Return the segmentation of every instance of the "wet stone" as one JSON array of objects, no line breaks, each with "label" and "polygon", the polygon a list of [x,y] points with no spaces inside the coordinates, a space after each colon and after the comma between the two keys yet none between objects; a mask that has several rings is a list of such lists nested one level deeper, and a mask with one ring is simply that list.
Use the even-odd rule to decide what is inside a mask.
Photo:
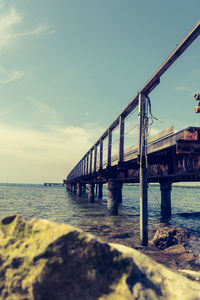
[{"label": "wet stone", "polygon": [[156,246],[157,248],[162,249],[168,248],[168,247],[185,242],[189,237],[189,233],[186,229],[182,228],[174,227],[164,227],[157,230],[153,238],[150,242],[150,244],[152,244]]}]

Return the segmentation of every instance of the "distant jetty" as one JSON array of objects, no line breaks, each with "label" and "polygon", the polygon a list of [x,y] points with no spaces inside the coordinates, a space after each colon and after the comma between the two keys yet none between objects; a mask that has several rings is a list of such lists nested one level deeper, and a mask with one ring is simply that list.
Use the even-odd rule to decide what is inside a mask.
[{"label": "distant jetty", "polygon": [[45,182],[44,185],[45,186],[64,186],[64,184],[62,183],[49,183]]}]

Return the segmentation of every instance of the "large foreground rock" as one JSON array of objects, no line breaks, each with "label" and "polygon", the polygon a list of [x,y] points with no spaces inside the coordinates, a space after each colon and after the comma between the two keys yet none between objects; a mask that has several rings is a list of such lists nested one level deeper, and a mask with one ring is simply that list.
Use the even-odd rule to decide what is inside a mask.
[{"label": "large foreground rock", "polygon": [[23,300],[32,299],[73,300],[92,299],[111,300],[148,299],[152,300],[161,299],[171,299],[175,300],[194,299],[200,299],[200,285],[171,271],[135,250],[121,245],[102,243],[90,235],[86,234],[79,230],[67,225],[60,225],[44,220],[33,219],[29,222],[18,216],[11,216],[3,219],[0,224],[0,298],[13,300],[18,299]]}]

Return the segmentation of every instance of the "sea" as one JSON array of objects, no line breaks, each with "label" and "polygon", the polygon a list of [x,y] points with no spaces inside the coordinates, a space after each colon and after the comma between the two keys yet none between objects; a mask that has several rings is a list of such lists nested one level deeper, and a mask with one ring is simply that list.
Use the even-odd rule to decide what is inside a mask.
[{"label": "sea", "polygon": [[[119,206],[119,216],[107,216],[107,193],[106,186],[104,186],[102,199],[95,197],[95,203],[88,203],[87,192],[82,197],[78,197],[61,185],[59,186],[45,186],[42,184],[10,184],[0,183],[0,218],[10,215],[17,214],[22,215],[25,219],[38,218],[44,218],[57,223],[66,223],[101,237],[105,231],[112,233],[126,233],[131,234],[133,247],[140,245],[139,222],[139,186],[124,185],[122,194],[123,196],[123,202]],[[173,186],[171,195],[172,201],[172,218],[165,220],[162,219],[160,213],[160,187],[155,185],[149,187],[148,194],[148,210],[149,216],[148,221],[149,239],[151,239],[158,228],[166,226],[171,226],[182,227],[189,230],[190,234],[197,237],[190,245],[192,252],[196,255],[200,254],[200,186]]]}]

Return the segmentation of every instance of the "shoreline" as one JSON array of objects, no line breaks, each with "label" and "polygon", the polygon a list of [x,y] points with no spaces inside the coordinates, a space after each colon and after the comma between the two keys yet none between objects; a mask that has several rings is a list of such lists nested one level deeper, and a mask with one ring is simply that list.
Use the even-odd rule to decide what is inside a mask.
[{"label": "shoreline", "polygon": [[84,225],[80,227],[83,231],[90,233],[104,242],[108,243],[112,243],[121,244],[131,248],[133,248],[143,253],[148,256],[155,261],[175,271],[179,271],[183,270],[199,272],[199,277],[197,281],[200,283],[200,254],[196,254],[191,247],[191,244],[196,243],[200,244],[200,237],[195,236],[191,235],[185,243],[175,245],[165,249],[166,250],[161,250],[152,245],[150,241],[148,246],[142,246],[133,238],[133,233],[129,231],[116,231],[112,230],[109,226],[105,225],[96,225]]}]

